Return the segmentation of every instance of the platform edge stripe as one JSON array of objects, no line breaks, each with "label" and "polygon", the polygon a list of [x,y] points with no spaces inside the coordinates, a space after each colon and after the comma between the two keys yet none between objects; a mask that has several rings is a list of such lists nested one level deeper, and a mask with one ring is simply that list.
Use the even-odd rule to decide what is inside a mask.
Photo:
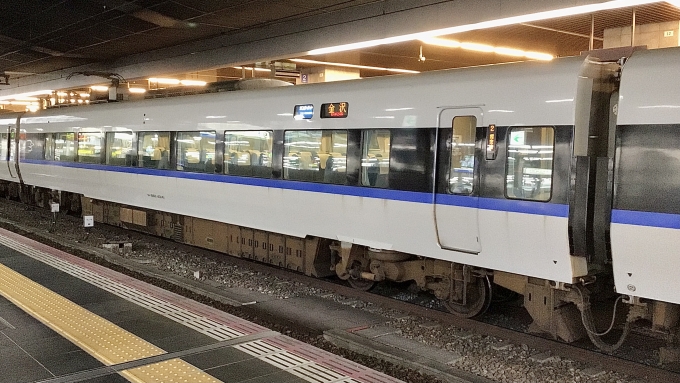
[{"label": "platform edge stripe", "polygon": [[[285,345],[286,349],[282,349],[268,342],[257,341],[258,345],[261,350],[258,351],[244,347],[236,346],[235,348],[254,356],[271,364],[281,363],[281,360],[276,360],[284,357],[288,357],[288,363],[292,357],[298,361],[291,364],[284,370],[289,372],[296,368],[303,366],[311,369],[328,370],[342,379],[333,379],[332,382],[346,381],[347,378],[354,379],[359,379],[360,382],[367,382],[362,377],[366,378],[370,375],[376,377],[383,377],[388,379],[387,381],[399,382],[393,378],[355,363],[351,362],[321,350],[317,350],[329,355],[328,359],[336,362],[325,365],[317,362],[318,361],[324,362],[324,358],[319,358],[318,352],[294,352],[306,349],[300,345],[304,345],[311,349],[313,347],[288,337],[278,336],[281,345]],[[83,275],[89,275],[94,274],[94,278],[86,278],[92,280],[95,285],[103,278],[107,278],[113,274],[119,278],[112,278],[113,284],[105,283],[109,288],[105,290],[115,294],[120,290],[116,286],[122,287],[129,292],[141,293],[143,295],[150,294],[139,290],[136,286],[140,283],[134,279],[69,254],[44,245],[42,247],[44,251],[33,248],[22,243],[23,237],[19,237],[18,240],[10,239],[11,248],[18,247],[28,253],[28,255],[48,264],[55,264],[61,266],[56,268],[65,268],[76,274]],[[153,309],[166,310],[172,312],[174,308],[178,308],[181,313],[184,309],[164,300],[160,300],[169,304],[164,304],[152,305]],[[246,323],[249,328],[261,329],[268,330],[258,325],[253,326],[248,322],[246,322],[240,318],[234,317],[239,324]],[[340,360],[344,361],[348,365],[341,371],[334,370],[334,366]],[[341,375],[350,366],[359,367],[360,372],[355,369],[351,369],[355,376]],[[241,336],[246,335],[228,326],[220,325],[215,328],[229,331],[237,331]],[[218,335],[202,332],[206,335],[210,336],[215,339],[224,339],[224,334]],[[136,283],[134,287],[120,281],[121,279],[132,280]],[[318,382],[318,380],[309,380],[304,372],[299,372],[299,377],[312,382]],[[312,360],[300,354],[313,354],[317,356]],[[177,297],[181,300],[189,300],[174,293],[170,293],[173,297]],[[199,320],[204,319],[210,322],[214,322],[213,319],[205,317],[199,317]],[[178,320],[171,318],[179,323],[186,324],[187,320]],[[0,242],[4,242],[2,233],[0,230]],[[154,293],[157,293],[159,289],[151,286]],[[271,357],[263,358],[262,355],[268,355]],[[365,370],[372,372],[367,375]],[[264,354],[262,348],[267,349]],[[229,313],[225,315],[232,317]],[[54,251],[59,255],[53,254]],[[152,297],[156,300],[159,298]],[[149,286],[145,284],[141,286]],[[123,299],[130,300],[123,297]]]},{"label": "platform edge stripe", "polygon": [[286,336],[264,338],[262,341],[287,351],[298,355],[319,365],[330,369],[334,371],[343,373],[347,377],[357,380],[361,383],[397,383],[402,381],[383,373],[376,371],[358,363],[351,361],[324,350],[312,346],[308,344]]},{"label": "platform edge stripe", "polygon": [[[212,323],[212,328],[224,330],[233,337],[243,336],[245,334],[224,324],[212,320],[208,318],[196,316],[188,310],[162,299],[155,298],[148,293],[140,291],[136,288],[108,278],[90,269],[56,257],[56,256],[31,247],[6,236],[0,234],[0,243],[8,247],[20,252],[98,287],[135,304],[142,302],[141,306],[166,317],[180,324],[187,325],[193,318],[197,320],[203,319],[207,322]],[[207,331],[206,327],[200,328],[193,326],[186,326],[216,339],[223,340],[224,336],[215,337]]]},{"label": "platform edge stripe", "polygon": [[268,331],[267,328],[246,321],[238,317],[207,306],[202,305],[190,299],[177,294],[157,287],[149,284],[143,283],[133,278],[100,265],[95,264],[81,258],[27,238],[20,236],[14,233],[0,228],[0,235],[6,234],[18,243],[26,242],[35,249],[61,261],[76,265],[109,279],[119,283],[131,290],[144,292],[155,299],[177,302],[175,305],[183,308],[188,311],[198,313],[203,317],[218,323],[226,327],[233,328],[246,334],[251,334]]}]

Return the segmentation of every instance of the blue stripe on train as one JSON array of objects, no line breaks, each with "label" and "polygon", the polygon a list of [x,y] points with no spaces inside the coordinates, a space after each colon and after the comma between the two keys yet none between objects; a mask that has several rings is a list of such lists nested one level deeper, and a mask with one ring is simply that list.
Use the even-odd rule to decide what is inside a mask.
[{"label": "blue stripe on train", "polygon": [[[26,163],[118,172],[209,181],[254,186],[334,194],[420,203],[432,204],[432,193],[393,190],[365,187],[349,186],[285,180],[278,180],[228,175],[197,173],[155,169],[69,162],[59,162],[26,159],[22,161]],[[436,204],[491,210],[560,217],[568,217],[568,205],[540,202],[504,199],[484,198],[458,195],[436,194]]]},{"label": "blue stripe on train", "polygon": [[622,210],[612,210],[612,223],[636,225],[641,226],[647,226],[665,228],[680,229],[680,215],[674,214],[650,212],[646,212]]}]

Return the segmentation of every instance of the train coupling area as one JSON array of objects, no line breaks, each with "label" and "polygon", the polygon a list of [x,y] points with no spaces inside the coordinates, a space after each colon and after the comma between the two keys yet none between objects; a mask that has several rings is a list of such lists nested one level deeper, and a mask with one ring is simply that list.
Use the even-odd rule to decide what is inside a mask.
[{"label": "train coupling area", "polygon": [[240,382],[382,383],[401,382],[396,379],[245,320],[204,305],[7,231],[0,231],[0,383],[39,382],[165,382],[169,383]]}]

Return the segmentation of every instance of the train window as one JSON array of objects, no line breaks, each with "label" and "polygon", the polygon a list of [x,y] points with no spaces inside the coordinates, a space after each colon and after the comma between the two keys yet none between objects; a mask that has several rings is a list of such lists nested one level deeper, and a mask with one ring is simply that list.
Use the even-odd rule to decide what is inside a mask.
[{"label": "train window", "polygon": [[340,184],[346,184],[347,158],[347,130],[313,130],[311,131],[286,131],[284,135],[284,148],[283,167],[285,179]]},{"label": "train window", "polygon": [[44,154],[45,134],[39,133],[25,133],[21,139],[20,144],[20,148],[21,158],[25,159],[40,160],[44,159]]},{"label": "train window", "polygon": [[452,126],[453,132],[450,145],[451,153],[449,180],[447,188],[449,193],[460,194],[471,194],[473,190],[473,176],[475,161],[475,147],[476,117],[472,116],[459,116],[452,119]]},{"label": "train window", "polygon": [[385,188],[388,187],[388,180],[390,160],[390,146],[391,134],[389,130],[368,130],[363,132],[362,176],[362,185]]},{"label": "train window", "polygon": [[93,163],[97,164],[101,163],[102,151],[101,153],[104,135],[100,132],[80,132],[78,135],[78,162],[85,163]]},{"label": "train window", "polygon": [[131,166],[134,158],[133,144],[134,140],[134,134],[131,132],[109,132],[105,134],[106,140],[106,165],[127,166]]},{"label": "train window", "polygon": [[510,128],[506,137],[507,147],[506,178],[506,194],[507,198],[543,201],[550,201],[551,195],[554,143],[554,129],[550,127],[534,127],[532,128]]},{"label": "train window", "polygon": [[192,172],[210,173],[214,173],[215,169],[215,131],[194,131],[190,132],[178,132],[176,137],[177,143],[177,170]]},{"label": "train window", "polygon": [[267,178],[271,178],[273,131],[226,131],[224,141],[225,145],[224,164],[224,170],[225,174]]},{"label": "train window", "polygon": [[55,135],[53,134],[46,134],[45,136],[44,149],[44,158],[51,161],[55,160],[54,155],[54,150]]},{"label": "train window", "polygon": [[67,162],[71,162],[75,161],[75,157],[76,153],[75,148],[75,133],[54,133],[54,160],[57,161]]},{"label": "train window", "polygon": [[8,135],[7,133],[4,133],[0,134],[0,160],[5,161],[9,160],[8,159],[8,143]]},{"label": "train window", "polygon": [[164,169],[169,169],[170,163],[170,132],[140,132],[138,135],[138,167]]}]

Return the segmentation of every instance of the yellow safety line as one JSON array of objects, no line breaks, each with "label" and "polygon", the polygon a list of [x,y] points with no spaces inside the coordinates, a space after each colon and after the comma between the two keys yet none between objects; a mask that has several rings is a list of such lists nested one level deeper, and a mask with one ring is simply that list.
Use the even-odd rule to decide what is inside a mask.
[{"label": "yellow safety line", "polygon": [[[5,266],[0,263],[0,294],[20,308],[76,345],[103,363],[108,366],[163,354],[165,351],[68,300]],[[131,381],[140,383],[157,382],[177,383],[194,382],[198,383],[209,382],[219,383],[220,381],[181,359],[173,359],[162,362],[122,371],[121,375]]]}]

